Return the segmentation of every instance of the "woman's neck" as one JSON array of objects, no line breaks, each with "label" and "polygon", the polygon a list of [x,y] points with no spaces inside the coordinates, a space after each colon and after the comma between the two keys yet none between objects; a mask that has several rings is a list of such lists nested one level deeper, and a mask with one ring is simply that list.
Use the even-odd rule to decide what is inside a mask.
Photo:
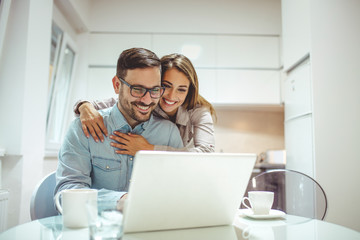
[{"label": "woman's neck", "polygon": [[174,110],[176,111],[171,112],[167,113],[169,112],[166,112],[167,115],[171,121],[175,123],[176,122],[176,118],[178,109]]},{"label": "woman's neck", "polygon": [[176,122],[177,111],[175,114],[169,115],[168,116],[171,122],[172,121],[173,123],[177,123]]}]

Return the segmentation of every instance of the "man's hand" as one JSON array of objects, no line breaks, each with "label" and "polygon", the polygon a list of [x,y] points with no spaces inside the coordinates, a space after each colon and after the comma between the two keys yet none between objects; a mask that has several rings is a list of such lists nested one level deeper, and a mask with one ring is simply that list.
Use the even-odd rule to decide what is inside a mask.
[{"label": "man's hand", "polygon": [[107,136],[108,136],[108,133],[103,121],[103,118],[93,106],[90,102],[85,102],[77,109],[80,113],[80,118],[82,126],[83,131],[86,137],[88,138],[90,137],[89,132],[96,142],[98,142],[100,137],[101,142],[103,142],[104,138],[103,134]]},{"label": "man's hand", "polygon": [[128,196],[128,193],[125,193],[117,202],[117,208],[116,206],[117,210],[118,210],[122,212],[123,211],[125,202]]}]

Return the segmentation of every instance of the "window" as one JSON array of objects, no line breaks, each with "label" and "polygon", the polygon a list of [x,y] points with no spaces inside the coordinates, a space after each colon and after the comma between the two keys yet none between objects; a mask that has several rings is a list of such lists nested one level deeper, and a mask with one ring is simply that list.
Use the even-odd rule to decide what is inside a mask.
[{"label": "window", "polygon": [[54,22],[52,29],[51,46],[50,64],[49,87],[48,108],[47,117],[47,125],[46,146],[46,150],[51,151],[57,151],[59,148],[65,132],[67,115],[67,110],[70,106],[68,101],[76,56],[76,47],[67,34],[62,31]]},{"label": "window", "polygon": [[0,57],[1,55],[3,46],[5,38],[7,24],[10,10],[11,0],[0,0]]}]

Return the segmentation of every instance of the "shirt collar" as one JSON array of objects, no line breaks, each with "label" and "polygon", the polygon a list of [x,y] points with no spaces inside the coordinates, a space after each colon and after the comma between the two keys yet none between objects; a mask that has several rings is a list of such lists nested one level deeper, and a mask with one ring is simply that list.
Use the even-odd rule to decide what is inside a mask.
[{"label": "shirt collar", "polygon": [[181,125],[186,126],[190,120],[189,112],[182,106],[181,105],[178,109],[176,119],[176,124],[177,124]]},{"label": "shirt collar", "polygon": [[115,130],[123,130],[120,132],[124,132],[125,131],[126,133],[130,132],[136,134],[140,134],[144,131],[151,121],[153,121],[153,116],[151,115],[148,121],[143,122],[137,125],[136,125],[134,129],[132,129],[123,115],[118,108],[117,103],[112,107],[110,114],[110,118]]}]

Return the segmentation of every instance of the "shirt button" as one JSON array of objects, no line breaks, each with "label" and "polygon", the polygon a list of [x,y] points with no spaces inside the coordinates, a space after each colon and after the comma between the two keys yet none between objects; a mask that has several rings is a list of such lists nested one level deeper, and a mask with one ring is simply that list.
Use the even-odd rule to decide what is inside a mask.
[{"label": "shirt button", "polygon": [[106,169],[110,169],[110,167],[108,166],[106,166]]},{"label": "shirt button", "polygon": [[133,157],[130,157],[131,162],[133,159]]}]

